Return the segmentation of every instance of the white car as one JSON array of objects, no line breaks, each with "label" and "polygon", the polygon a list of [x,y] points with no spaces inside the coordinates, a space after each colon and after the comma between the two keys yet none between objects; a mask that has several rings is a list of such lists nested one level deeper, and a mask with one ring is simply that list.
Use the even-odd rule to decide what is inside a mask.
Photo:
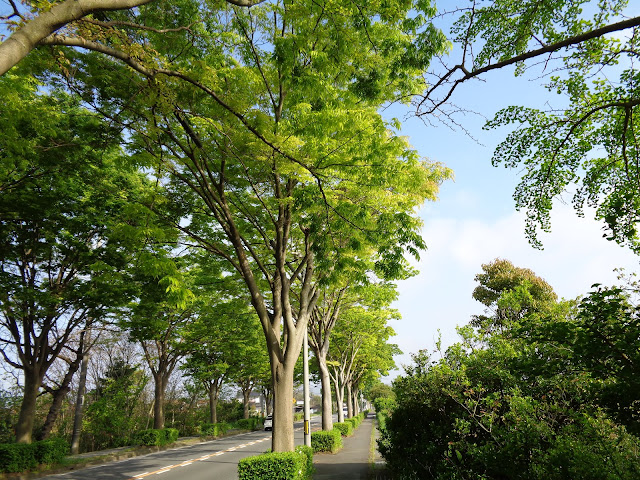
[{"label": "white car", "polygon": [[264,425],[264,429],[265,431],[269,431],[272,430],[273,426],[273,420],[272,416],[268,416],[265,418]]}]

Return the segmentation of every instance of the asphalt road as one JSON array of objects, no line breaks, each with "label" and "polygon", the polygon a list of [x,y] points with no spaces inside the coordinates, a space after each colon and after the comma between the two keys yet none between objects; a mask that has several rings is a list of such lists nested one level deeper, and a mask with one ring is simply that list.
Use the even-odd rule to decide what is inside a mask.
[{"label": "asphalt road", "polygon": [[[271,432],[255,431],[188,446],[83,469],[77,471],[47,476],[46,479],[75,480],[137,480],[141,479],[156,480],[237,480],[237,465],[240,459],[263,453],[271,447]],[[295,445],[303,444],[302,422],[295,423]],[[321,416],[311,417],[312,430],[318,427],[321,421]]]}]

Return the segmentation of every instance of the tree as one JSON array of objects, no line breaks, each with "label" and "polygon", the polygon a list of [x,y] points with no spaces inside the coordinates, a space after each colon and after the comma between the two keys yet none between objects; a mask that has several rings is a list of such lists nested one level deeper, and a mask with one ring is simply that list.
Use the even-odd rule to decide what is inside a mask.
[{"label": "tree", "polygon": [[[9,37],[0,44],[0,75],[4,74],[28,55],[33,49],[46,44],[54,37],[59,30],[64,28],[68,37],[88,40],[92,39],[82,36],[87,33],[83,27],[92,21],[89,17],[100,18],[100,13],[118,10],[127,10],[144,5],[155,0],[65,0],[56,3],[50,2],[43,4],[35,2],[23,2],[30,8],[31,12],[22,10],[20,6],[12,1],[8,2],[12,9],[0,18],[13,31]],[[230,4],[242,7],[249,7],[266,0],[224,0]]]},{"label": "tree", "polygon": [[180,361],[188,353],[189,347],[185,342],[184,331],[193,320],[193,294],[185,287],[190,281],[188,272],[184,271],[186,262],[185,258],[176,258],[174,266],[169,252],[158,252],[161,257],[158,262],[164,272],[151,276],[143,270],[138,272],[135,279],[140,283],[136,303],[131,309],[129,314],[123,318],[121,324],[129,334],[131,340],[136,341],[141,345],[145,359],[154,379],[154,428],[160,429],[164,428],[165,417],[164,413],[165,393],[169,379]]},{"label": "tree", "polygon": [[479,284],[474,290],[472,295],[474,299],[484,304],[492,315],[490,316],[482,315],[474,316],[471,322],[473,326],[488,332],[491,331],[508,329],[515,322],[533,312],[539,312],[549,307],[557,302],[557,296],[551,286],[544,280],[528,269],[514,266],[510,261],[503,259],[497,259],[490,263],[482,265],[483,273],[476,275],[475,279]]},{"label": "tree", "polygon": [[124,233],[135,224],[128,215],[143,195],[146,182],[133,169],[120,165],[122,153],[118,147],[119,135],[95,115],[80,107],[77,101],[59,92],[49,95],[37,94],[38,83],[13,75],[0,77],[2,146],[0,215],[3,219],[0,229],[0,321],[2,355],[8,364],[21,371],[24,379],[24,395],[16,431],[16,441],[26,443],[31,441],[36,400],[49,367],[68,350],[81,356],[82,351],[73,352],[72,338],[104,318],[125,301],[128,290],[124,272],[134,240]]},{"label": "tree", "polygon": [[399,353],[397,346],[388,343],[389,338],[396,333],[387,324],[388,320],[400,318],[398,312],[388,307],[397,295],[394,284],[382,283],[365,289],[358,303],[343,311],[334,331],[327,362],[331,369],[331,378],[334,386],[338,408],[338,422],[344,421],[342,408],[345,390],[347,391],[347,412],[350,419],[353,415],[354,391],[363,375],[369,370],[385,372],[394,366],[393,355]]},{"label": "tree", "polygon": [[[134,71],[123,69],[106,56],[65,53],[75,75],[68,82],[101,112],[131,130],[131,145],[140,161],[154,164],[159,173],[171,175],[170,195],[185,218],[176,225],[212,255],[224,258],[242,277],[263,330],[269,352],[275,395],[273,451],[293,449],[291,400],[293,391],[293,372],[310,315],[317,301],[318,285],[339,268],[350,252],[374,250],[377,272],[383,277],[398,278],[407,267],[403,252],[416,253],[423,245],[415,208],[428,198],[433,199],[439,182],[450,173],[444,168],[421,161],[403,139],[393,134],[376,111],[378,105],[417,88],[417,74],[433,52],[441,47],[439,37],[431,38],[419,19],[407,19],[410,5],[368,2],[366,7],[351,4],[319,6],[313,2],[264,4],[247,11],[229,8],[213,16],[200,5],[186,2],[175,18],[177,23],[206,18],[197,38],[179,30],[170,38],[150,30],[132,30],[124,23],[140,21],[155,29],[166,13],[155,3],[127,14],[119,27],[128,34],[115,38],[104,31],[100,42],[85,42],[81,45],[121,61]],[[422,41],[423,50],[417,51],[413,42]],[[129,47],[138,49],[136,55],[127,54]],[[369,31],[376,30],[374,45]],[[132,88],[140,93],[131,98]]]},{"label": "tree", "polygon": [[603,222],[607,238],[639,251],[636,225],[639,214],[637,186],[639,152],[636,132],[640,103],[637,84],[640,79],[637,67],[639,17],[626,0],[607,2],[551,0],[496,0],[488,2],[470,0],[451,10],[450,38],[454,45],[455,58],[442,58],[444,68],[431,70],[427,75],[430,85],[425,94],[416,98],[417,115],[424,116],[438,114],[445,119],[455,111],[449,103],[461,85],[484,77],[490,72],[515,67],[516,76],[532,70],[535,80],[545,79],[548,90],[563,96],[558,98],[559,107],[546,110],[516,106],[503,109],[485,127],[517,126],[496,149],[492,163],[525,172],[514,194],[516,208],[526,210],[526,235],[535,246],[542,247],[537,235],[537,230],[549,231],[553,200],[566,191],[573,192],[573,204],[579,215],[583,215],[585,206],[595,207],[595,218]]},{"label": "tree", "polygon": [[[637,350],[637,322],[629,321],[633,311],[618,292],[595,292],[585,299],[577,314],[574,302],[556,301],[553,295],[545,295],[547,303],[538,302],[535,309],[530,281],[512,281],[525,276],[538,278],[531,272],[501,261],[483,266],[484,273],[476,277],[482,284],[473,292],[484,292],[499,309],[507,304],[515,308],[499,328],[474,329],[471,325],[458,329],[463,341],[448,348],[440,361],[433,361],[424,350],[414,356],[415,365],[408,367],[405,375],[393,382],[397,403],[383,429],[381,451],[391,469],[406,478],[508,478],[521,479],[599,478],[630,479],[638,476],[638,438],[629,433],[618,415],[634,386],[617,397],[618,413],[603,401],[609,386],[624,384],[623,376],[632,375],[619,353],[631,354],[630,346]],[[610,342],[614,340],[621,348],[603,348],[603,332]],[[600,369],[606,365],[607,375]]]}]

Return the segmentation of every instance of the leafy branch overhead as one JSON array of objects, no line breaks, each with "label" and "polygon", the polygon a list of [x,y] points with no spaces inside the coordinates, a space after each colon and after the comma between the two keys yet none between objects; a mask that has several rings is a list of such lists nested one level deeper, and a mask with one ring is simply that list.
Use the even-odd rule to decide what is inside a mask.
[{"label": "leafy branch overhead", "polygon": [[[561,107],[546,110],[516,106],[501,110],[484,128],[490,129],[505,126],[516,127],[497,148],[493,157],[493,164],[518,169],[524,173],[514,195],[516,207],[527,211],[526,234],[534,246],[542,248],[537,231],[549,231],[552,203],[565,192],[573,192],[573,204],[579,215],[583,215],[585,207],[594,207],[596,218],[604,223],[605,237],[638,251],[640,247],[636,225],[640,215],[637,193],[640,160],[637,135],[638,109],[640,104],[639,75],[637,66],[639,17],[628,14],[628,1],[605,2],[549,0],[522,1],[502,0],[483,2],[473,0],[461,4],[459,9],[443,13],[433,20],[451,20],[450,39],[454,47],[449,55],[441,57],[441,66],[426,73],[428,89],[414,101],[418,116],[439,116],[447,121],[456,111],[452,104],[457,90],[469,81],[483,79],[489,72],[514,67],[517,77],[533,71],[534,80],[545,79],[549,92],[556,93]],[[474,84],[475,90],[482,91],[482,85]]]}]

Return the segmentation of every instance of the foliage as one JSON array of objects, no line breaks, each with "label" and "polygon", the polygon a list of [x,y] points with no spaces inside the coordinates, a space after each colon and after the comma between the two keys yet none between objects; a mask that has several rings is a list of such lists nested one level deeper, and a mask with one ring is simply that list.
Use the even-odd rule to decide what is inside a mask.
[{"label": "foliage", "polygon": [[418,115],[438,118],[451,125],[460,125],[458,115],[467,108],[450,104],[461,85],[485,78],[494,70],[508,70],[544,85],[552,95],[543,105],[513,106],[501,110],[485,125],[486,129],[505,127],[513,129],[494,152],[492,163],[517,170],[521,180],[514,193],[516,208],[526,211],[525,233],[534,246],[542,247],[537,231],[549,231],[553,202],[565,193],[573,194],[573,204],[578,215],[583,216],[587,207],[595,208],[595,218],[603,223],[607,238],[639,251],[637,220],[640,209],[637,191],[639,156],[637,136],[640,107],[637,64],[640,17],[629,0],[598,1],[588,0],[471,0],[458,2],[431,18],[450,27],[449,39],[455,47],[439,66],[427,72],[430,84],[426,92],[415,99]]},{"label": "foliage", "polygon": [[29,444],[0,444],[0,472],[25,472],[36,467],[40,464],[53,464],[58,463],[69,453],[69,445],[63,439],[55,438]]},{"label": "foliage", "polygon": [[205,423],[201,425],[200,430],[200,436],[212,436],[216,437],[225,434],[231,427],[230,425],[224,422],[220,422],[213,424],[209,423]]},{"label": "foliage", "polygon": [[311,433],[311,446],[314,452],[327,452],[336,453],[342,446],[342,436],[339,429],[326,430],[317,431]]},{"label": "foliage", "polygon": [[240,480],[304,480],[312,478],[312,453],[310,447],[297,447],[294,452],[273,452],[251,457],[240,460],[238,464],[238,475]]},{"label": "foliage", "polygon": [[96,450],[127,445],[131,434],[137,430],[137,418],[133,415],[135,407],[146,384],[147,380],[137,368],[126,364],[123,360],[116,360],[107,372],[106,377],[102,379],[90,396],[94,397],[93,402],[88,406],[86,411],[87,433],[91,436],[90,443]]},{"label": "foliage", "polygon": [[344,421],[346,422],[337,422],[333,424],[333,428],[341,433],[342,436],[347,437],[352,435],[353,433],[354,427],[353,423]]},{"label": "foliage", "polygon": [[[540,480],[549,478],[630,479],[640,475],[640,440],[628,433],[625,423],[632,429],[636,396],[631,394],[638,334],[636,312],[620,289],[599,289],[585,297],[577,308],[573,302],[553,302],[553,295],[532,295],[531,279],[510,282],[497,289],[492,305],[511,305],[513,315],[501,316],[500,328],[473,330],[470,326],[459,329],[463,341],[448,348],[441,361],[432,361],[424,351],[414,355],[414,365],[393,383],[397,404],[381,430],[380,450],[390,467],[402,478],[460,479],[467,478],[499,479],[503,478]],[[536,298],[548,298],[541,308],[528,308]],[[496,325],[497,308],[493,317],[486,317],[488,324]],[[485,284],[493,283],[491,275],[478,279]],[[623,383],[627,381],[632,382],[628,390]]]},{"label": "foliage", "polygon": [[178,438],[179,434],[179,430],[172,428],[166,428],[164,429],[148,429],[137,432],[133,435],[131,440],[134,445],[153,446],[161,446],[175,442]]},{"label": "foliage", "polygon": [[262,424],[264,423],[264,419],[261,417],[251,417],[247,419],[242,418],[233,423],[233,427],[246,430],[255,430],[261,428]]}]

